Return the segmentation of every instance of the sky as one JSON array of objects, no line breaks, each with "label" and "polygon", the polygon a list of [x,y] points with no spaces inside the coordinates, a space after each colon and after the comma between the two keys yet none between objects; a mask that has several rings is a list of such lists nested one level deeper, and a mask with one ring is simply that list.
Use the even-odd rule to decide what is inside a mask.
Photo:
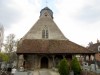
[{"label": "sky", "polygon": [[78,44],[83,46],[87,46],[89,42],[91,42],[96,43],[97,39],[100,40],[100,0],[47,0],[47,3],[46,0],[0,0],[0,24],[2,24],[3,25],[5,30],[4,31],[4,35],[5,39],[9,34],[14,34],[16,35],[16,39],[19,39],[23,37],[29,30],[39,18],[41,9],[42,9],[47,6],[53,11],[54,20],[57,25],[63,33],[67,39],[68,38],[71,42],[72,41]]}]

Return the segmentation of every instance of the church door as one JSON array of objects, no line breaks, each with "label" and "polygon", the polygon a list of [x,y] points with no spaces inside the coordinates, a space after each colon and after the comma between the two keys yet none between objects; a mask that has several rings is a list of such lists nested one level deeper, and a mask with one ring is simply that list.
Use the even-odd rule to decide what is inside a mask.
[{"label": "church door", "polygon": [[41,68],[48,68],[48,58],[46,57],[42,57],[41,60]]}]

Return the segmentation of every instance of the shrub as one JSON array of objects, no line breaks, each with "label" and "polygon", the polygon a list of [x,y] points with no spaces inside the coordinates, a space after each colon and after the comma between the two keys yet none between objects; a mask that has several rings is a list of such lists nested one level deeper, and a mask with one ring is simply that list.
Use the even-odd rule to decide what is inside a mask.
[{"label": "shrub", "polygon": [[60,75],[69,75],[69,68],[68,63],[66,59],[67,58],[65,58],[61,60],[58,67],[58,72],[59,70]]},{"label": "shrub", "polygon": [[76,57],[75,56],[72,60],[71,65],[71,69],[74,71],[74,75],[80,75],[81,71],[82,71],[81,68],[80,64]]}]

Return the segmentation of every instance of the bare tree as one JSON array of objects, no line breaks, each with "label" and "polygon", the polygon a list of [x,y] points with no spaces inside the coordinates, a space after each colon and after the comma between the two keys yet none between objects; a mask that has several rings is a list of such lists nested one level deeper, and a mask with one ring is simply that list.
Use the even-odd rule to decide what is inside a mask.
[{"label": "bare tree", "polygon": [[14,34],[9,34],[7,37],[5,44],[4,43],[5,51],[8,53],[15,52],[16,50],[16,45],[17,41],[14,40],[15,36]]},{"label": "bare tree", "polygon": [[9,34],[6,39],[4,44],[4,48],[9,57],[9,62],[11,63],[17,59],[16,51],[17,47],[17,42],[19,41],[15,40],[15,35],[13,34]]}]

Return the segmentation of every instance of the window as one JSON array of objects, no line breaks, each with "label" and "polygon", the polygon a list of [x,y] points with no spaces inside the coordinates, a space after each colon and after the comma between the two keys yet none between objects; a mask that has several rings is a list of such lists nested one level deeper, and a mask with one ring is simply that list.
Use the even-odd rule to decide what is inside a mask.
[{"label": "window", "polygon": [[42,38],[45,38],[45,30],[42,30]]},{"label": "window", "polygon": [[46,30],[46,38],[48,38],[48,30]]},{"label": "window", "polygon": [[42,38],[48,38],[48,30],[46,26],[45,27],[42,31]]}]

